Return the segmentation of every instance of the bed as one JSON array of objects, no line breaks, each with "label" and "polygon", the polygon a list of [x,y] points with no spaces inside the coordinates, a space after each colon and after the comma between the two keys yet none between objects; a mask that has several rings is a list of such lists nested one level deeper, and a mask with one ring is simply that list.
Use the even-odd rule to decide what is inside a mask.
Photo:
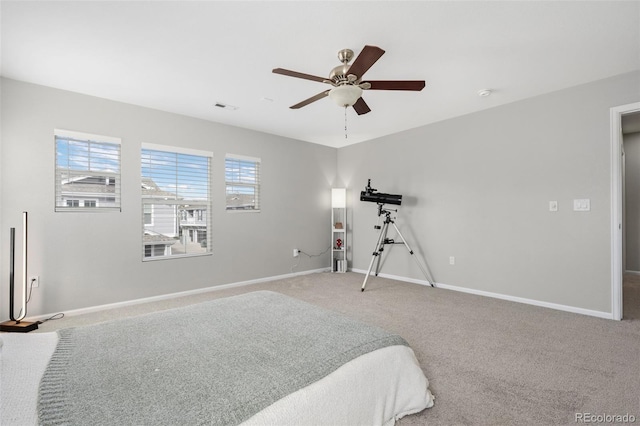
[{"label": "bed", "polygon": [[411,348],[401,337],[275,292],[258,291],[136,317],[46,333],[0,335],[0,425],[69,424],[161,424],[319,425],[393,425],[397,419],[433,406],[433,398],[426,379]]}]

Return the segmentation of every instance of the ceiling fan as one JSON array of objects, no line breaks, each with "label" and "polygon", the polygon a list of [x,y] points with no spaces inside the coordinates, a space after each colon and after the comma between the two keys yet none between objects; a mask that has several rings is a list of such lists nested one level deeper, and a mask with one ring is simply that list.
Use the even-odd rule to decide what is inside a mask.
[{"label": "ceiling fan", "polygon": [[349,64],[354,55],[353,51],[349,49],[343,49],[338,52],[338,58],[342,63],[331,71],[328,78],[320,77],[280,68],[272,69],[273,73],[320,82],[332,85],[333,87],[294,105],[289,108],[298,109],[327,96],[334,100],[341,107],[353,106],[358,115],[366,114],[371,111],[362,97],[363,90],[388,90],[421,91],[425,86],[425,80],[363,80],[364,73],[386,52],[382,49],[375,46],[366,45],[353,63]]}]

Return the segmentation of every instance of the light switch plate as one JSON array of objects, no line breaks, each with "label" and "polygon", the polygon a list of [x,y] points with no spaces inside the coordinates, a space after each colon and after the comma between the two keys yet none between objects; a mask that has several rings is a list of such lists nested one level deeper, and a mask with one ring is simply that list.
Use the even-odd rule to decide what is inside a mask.
[{"label": "light switch plate", "polygon": [[574,199],[573,202],[574,203],[573,210],[576,211],[590,211],[590,199]]},{"label": "light switch plate", "polygon": [[558,211],[558,202],[556,201],[549,201],[549,211],[554,212]]}]

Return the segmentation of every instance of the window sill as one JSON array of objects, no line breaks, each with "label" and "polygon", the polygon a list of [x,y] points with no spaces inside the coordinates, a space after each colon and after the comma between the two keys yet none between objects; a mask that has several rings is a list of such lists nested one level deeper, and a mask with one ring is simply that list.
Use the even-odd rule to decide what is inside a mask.
[{"label": "window sill", "polygon": [[151,262],[155,261],[168,260],[188,258],[199,257],[211,256],[213,255],[212,251],[207,253],[182,254],[178,255],[166,256],[161,256],[143,257],[142,262]]},{"label": "window sill", "polygon": [[55,208],[55,212],[64,212],[87,213],[104,213],[121,212],[121,207],[59,207],[59,206]]}]

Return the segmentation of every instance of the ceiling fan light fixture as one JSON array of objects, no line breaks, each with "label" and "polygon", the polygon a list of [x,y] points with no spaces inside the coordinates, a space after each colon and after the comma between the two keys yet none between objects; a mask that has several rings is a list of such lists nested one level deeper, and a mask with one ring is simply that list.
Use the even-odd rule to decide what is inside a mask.
[{"label": "ceiling fan light fixture", "polygon": [[329,91],[328,95],[338,106],[345,107],[351,106],[356,103],[362,94],[362,90],[360,87],[353,85],[346,84],[335,87]]}]

